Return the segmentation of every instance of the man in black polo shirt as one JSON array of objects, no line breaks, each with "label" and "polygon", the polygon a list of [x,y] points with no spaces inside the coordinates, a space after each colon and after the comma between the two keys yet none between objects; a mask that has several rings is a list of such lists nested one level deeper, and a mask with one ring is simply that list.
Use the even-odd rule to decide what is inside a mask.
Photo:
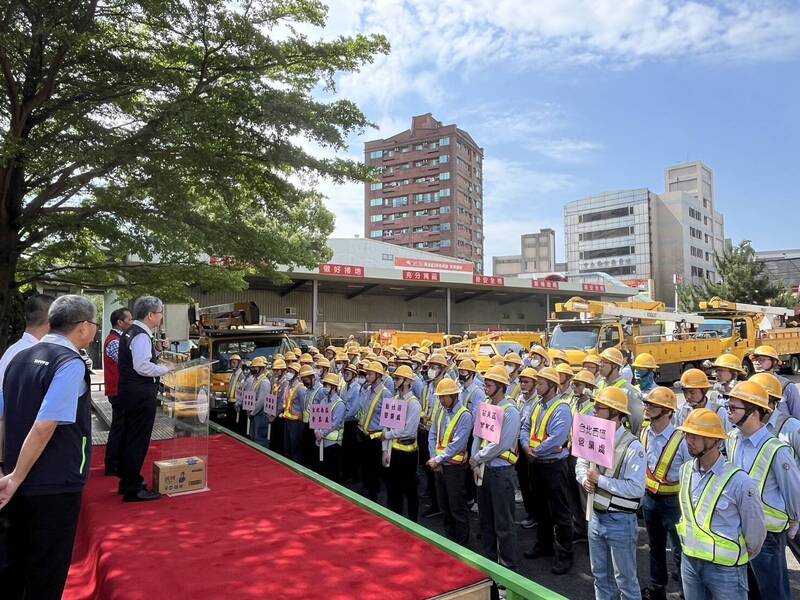
[{"label": "man in black polo shirt", "polygon": [[141,471],[148,449],[155,417],[159,377],[169,372],[170,367],[158,364],[159,348],[168,347],[168,340],[154,341],[154,334],[163,320],[163,303],[157,297],[143,296],[135,301],[133,309],[134,321],[121,337],[118,358],[119,382],[116,402],[119,406],[123,423],[121,434],[119,474],[121,479],[119,489],[124,501],[145,501],[159,499],[159,493],[146,489]]},{"label": "man in black polo shirt", "polygon": [[90,469],[91,427],[90,374],[78,351],[91,345],[97,331],[95,306],[82,296],[66,295],[54,300],[48,312],[50,332],[37,344],[19,353],[10,363],[3,384],[5,426],[5,467],[9,474],[0,479],[0,510],[6,507],[10,524],[7,541],[10,565],[0,576],[0,594],[4,600],[57,600],[61,597],[69,568],[83,489]]}]

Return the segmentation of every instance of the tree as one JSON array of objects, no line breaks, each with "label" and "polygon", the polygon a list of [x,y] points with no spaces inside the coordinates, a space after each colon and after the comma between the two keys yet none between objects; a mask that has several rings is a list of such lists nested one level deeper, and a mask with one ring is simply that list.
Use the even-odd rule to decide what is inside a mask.
[{"label": "tree", "polygon": [[[320,101],[311,96],[335,92],[334,79],[338,72],[355,70],[389,48],[383,36],[340,37],[331,41],[310,40],[301,27],[324,26],[327,8],[316,0],[4,0],[0,5],[0,80],[6,99],[0,106],[0,347],[5,346],[10,307],[21,288],[40,281],[118,290],[126,297],[148,290],[177,300],[193,284],[208,289],[245,287],[247,274],[276,278],[278,265],[314,266],[330,257],[325,243],[334,219],[312,187],[323,176],[335,181],[364,180],[369,174],[364,165],[351,160],[316,158],[302,148],[304,140],[337,151],[346,148],[346,137],[371,125],[355,104],[345,100]],[[226,257],[222,266],[209,265],[209,256]]]},{"label": "tree", "polygon": [[763,261],[756,260],[755,252],[749,240],[745,240],[730,250],[725,249],[721,255],[715,253],[714,264],[721,281],[717,283],[707,279],[698,284],[679,286],[678,291],[681,310],[690,311],[698,310],[700,302],[716,296],[725,300],[751,304],[780,306],[794,308],[797,303],[791,292],[782,285],[771,283]]}]

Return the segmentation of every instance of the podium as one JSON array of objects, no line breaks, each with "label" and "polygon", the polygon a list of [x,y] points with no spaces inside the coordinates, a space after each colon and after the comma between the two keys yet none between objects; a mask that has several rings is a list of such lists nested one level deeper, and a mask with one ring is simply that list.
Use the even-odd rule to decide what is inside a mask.
[{"label": "podium", "polygon": [[178,356],[166,354],[161,360],[175,369],[161,377],[162,388],[159,397],[162,411],[172,435],[161,444],[161,460],[154,461],[153,476],[153,487],[160,492],[170,495],[207,491],[208,463],[208,449],[211,361],[205,358],[190,360],[175,360]]}]

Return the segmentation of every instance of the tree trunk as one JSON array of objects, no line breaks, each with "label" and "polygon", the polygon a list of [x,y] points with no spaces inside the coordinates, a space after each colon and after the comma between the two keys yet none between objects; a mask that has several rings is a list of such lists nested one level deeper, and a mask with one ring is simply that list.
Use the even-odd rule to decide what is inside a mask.
[{"label": "tree trunk", "polygon": [[20,311],[15,309],[17,305],[18,292],[15,281],[15,276],[19,255],[17,247],[20,233],[9,224],[3,222],[0,226],[0,351],[4,352],[8,344],[9,338],[15,334],[19,328]]}]

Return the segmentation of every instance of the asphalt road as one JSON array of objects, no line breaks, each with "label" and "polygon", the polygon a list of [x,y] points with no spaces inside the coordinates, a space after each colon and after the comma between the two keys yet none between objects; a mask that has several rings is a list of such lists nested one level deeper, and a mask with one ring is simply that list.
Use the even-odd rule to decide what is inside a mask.
[{"label": "asphalt road", "polygon": [[[583,542],[575,544],[574,549],[575,562],[572,572],[565,576],[556,576],[551,573],[552,559],[527,560],[520,555],[518,571],[523,575],[552,590],[557,592],[570,599],[589,599],[594,597],[588,549],[587,543]],[[645,586],[649,584],[649,550],[646,531],[640,518],[639,525],[639,536],[637,546],[637,563],[640,585]],[[800,565],[787,549],[791,585],[794,596],[800,598]],[[527,529],[517,528],[520,553],[531,549],[535,541],[535,529]],[[468,547],[479,553],[478,524],[478,515],[474,512],[471,516],[471,536]],[[428,519],[420,517],[420,523],[432,530],[444,535],[441,516]],[[679,587],[673,579],[669,584],[668,593],[670,600],[680,599]],[[521,504],[516,504],[516,518],[518,524],[526,517]],[[93,425],[105,430],[102,420],[93,418]],[[427,499],[421,498],[420,515],[427,507]],[[672,554],[668,549],[668,564],[672,570]],[[800,383],[800,376],[790,376],[793,381]],[[380,500],[385,504],[385,497],[382,492]],[[358,492],[359,486],[350,486]],[[422,480],[420,489],[422,493]]]}]

